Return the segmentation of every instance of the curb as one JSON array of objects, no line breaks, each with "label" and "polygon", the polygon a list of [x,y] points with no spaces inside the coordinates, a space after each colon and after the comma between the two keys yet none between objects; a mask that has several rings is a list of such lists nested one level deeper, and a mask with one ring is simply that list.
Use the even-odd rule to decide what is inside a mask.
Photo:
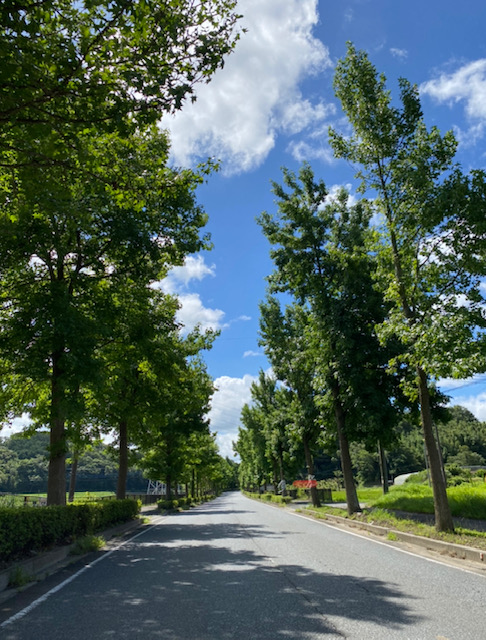
[{"label": "curb", "polygon": [[330,514],[320,514],[316,517],[311,509],[306,512],[311,516],[319,519],[323,519],[346,528],[364,530],[386,539],[391,534],[393,537],[393,541],[399,541],[431,551],[438,553],[443,556],[448,556],[454,558],[471,561],[486,567],[486,551],[484,550],[459,544],[447,542],[403,532],[390,528],[372,524],[347,519],[343,517]]},{"label": "curb", "polygon": [[[12,563],[8,568],[0,572],[0,602],[4,601],[21,591],[27,588],[32,584],[41,580],[58,570],[80,560],[83,557],[90,553],[79,555],[71,555],[71,551],[76,543],[57,547],[51,551],[42,552],[32,558]],[[141,517],[97,533],[104,538],[107,544],[112,538],[122,536],[137,529],[144,524]],[[8,587],[12,575],[16,570],[22,575],[31,578],[29,582],[20,587]],[[138,515],[144,516],[143,511]],[[103,548],[106,549],[106,543]]]}]

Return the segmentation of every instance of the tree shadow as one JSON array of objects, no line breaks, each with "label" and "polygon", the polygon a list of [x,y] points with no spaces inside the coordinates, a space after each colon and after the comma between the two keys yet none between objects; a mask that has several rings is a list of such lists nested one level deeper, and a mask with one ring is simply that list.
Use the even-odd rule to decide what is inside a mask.
[{"label": "tree shadow", "polygon": [[[420,621],[407,604],[403,593],[390,582],[313,570],[292,564],[277,566],[265,555],[248,548],[248,536],[281,538],[286,533],[255,525],[249,526],[224,522],[198,525],[186,511],[164,525],[152,527],[111,555],[60,592],[58,599],[50,598],[42,606],[32,622],[33,614],[8,628],[5,640],[28,640],[41,637],[55,637],[62,616],[62,636],[74,640],[88,638],[102,639],[139,637],[167,640],[289,640],[346,637],[338,630],[342,619],[359,623],[364,622],[401,633],[403,629]],[[214,509],[214,513],[223,514],[225,509]]]}]

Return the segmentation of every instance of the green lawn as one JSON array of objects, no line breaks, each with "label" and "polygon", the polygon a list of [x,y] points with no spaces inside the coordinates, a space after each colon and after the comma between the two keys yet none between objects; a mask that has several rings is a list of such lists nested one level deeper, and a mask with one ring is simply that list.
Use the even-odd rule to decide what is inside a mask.
[{"label": "green lawn", "polygon": [[[390,488],[389,494],[383,495],[381,487],[358,488],[358,497],[362,505],[371,506],[382,509],[421,513],[434,513],[432,489],[428,485],[406,484]],[[466,483],[446,489],[453,516],[486,520],[486,483],[481,482]],[[333,502],[346,502],[345,491],[333,491]]]}]

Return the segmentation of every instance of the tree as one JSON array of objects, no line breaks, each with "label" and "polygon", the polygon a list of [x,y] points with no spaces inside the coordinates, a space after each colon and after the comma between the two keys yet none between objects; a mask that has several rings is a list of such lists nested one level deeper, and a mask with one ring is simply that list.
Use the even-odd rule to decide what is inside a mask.
[{"label": "tree", "polygon": [[[382,295],[374,288],[373,275],[374,265],[367,248],[369,212],[361,203],[349,207],[347,193],[343,190],[335,200],[329,200],[324,181],[316,181],[309,165],[303,164],[298,176],[284,169],[284,186],[274,184],[274,192],[278,198],[278,214],[274,216],[264,213],[259,220],[265,234],[273,246],[271,254],[277,268],[270,278],[272,290],[291,292],[300,303],[308,306],[307,319],[301,310],[300,319],[289,334],[285,335],[286,320],[277,316],[266,331],[266,340],[273,335],[270,349],[282,351],[277,359],[295,372],[294,356],[302,361],[301,367],[313,367],[307,374],[309,384],[317,390],[316,399],[327,424],[333,423],[338,439],[349,513],[360,510],[353,476],[349,445],[350,440],[359,440],[371,443],[390,441],[396,413],[390,399],[397,392],[393,388],[393,379],[387,375],[388,344],[386,349],[380,346],[374,328],[383,318],[386,312]],[[271,317],[270,307],[266,307],[263,316]],[[295,356],[285,353],[286,349],[294,350]]]},{"label": "tree", "polygon": [[153,407],[146,413],[143,423],[143,436],[138,439],[139,448],[143,455],[140,465],[151,478],[163,479],[167,486],[167,496],[170,497],[172,488],[184,480],[183,476],[191,447],[190,435],[195,434],[209,434],[209,426],[206,416],[209,410],[209,402],[214,389],[213,384],[201,359],[197,357],[197,352],[207,345],[204,339],[193,335],[188,337],[187,342],[194,351],[189,351],[187,345],[179,346],[179,351],[185,355],[184,359],[175,363],[176,371],[174,376],[170,381],[170,387],[163,389],[164,378],[155,379],[159,394],[153,396]]},{"label": "tree", "polygon": [[[164,114],[180,109],[187,96],[194,100],[194,86],[210,80],[215,71],[223,65],[225,56],[232,51],[239,36],[235,0],[198,0],[194,2],[158,0],[97,0],[93,2],[68,0],[4,0],[0,8],[0,165],[7,167],[71,162],[78,135],[117,131],[124,136],[138,127],[153,124]],[[84,150],[80,149],[80,158],[87,158]]]},{"label": "tree", "polygon": [[[293,438],[302,443],[308,479],[314,479],[314,455],[321,428],[319,410],[315,399],[319,392],[314,385],[316,359],[309,342],[309,330],[310,315],[308,311],[298,304],[288,305],[283,315],[276,297],[270,297],[265,304],[260,305],[261,316],[260,327],[262,345],[275,373],[290,392],[289,422],[293,431]],[[311,487],[311,495],[313,506],[320,506],[316,487]]]},{"label": "tree", "polygon": [[57,165],[44,174],[38,169],[18,168],[4,184],[3,205],[0,215],[0,269],[2,305],[1,313],[0,351],[13,373],[7,380],[11,395],[18,397],[17,411],[28,411],[38,424],[49,425],[51,435],[48,504],[64,504],[65,497],[66,424],[75,423],[84,412],[84,395],[78,391],[95,380],[100,370],[100,347],[116,338],[116,313],[120,300],[129,298],[134,289],[143,292],[152,283],[165,275],[170,266],[181,263],[186,255],[207,246],[207,238],[200,238],[200,230],[206,221],[206,215],[196,203],[194,191],[201,178],[191,171],[179,171],[167,168],[168,146],[166,135],[152,128],[124,140],[112,135],[83,140],[97,177],[87,181],[69,166]]},{"label": "tree", "polygon": [[6,408],[29,412],[38,424],[51,426],[48,504],[65,503],[66,423],[75,423],[82,412],[84,396],[77,391],[96,376],[96,347],[111,336],[110,312],[117,285],[145,286],[163,275],[168,266],[181,263],[184,256],[206,245],[197,235],[206,218],[194,201],[194,189],[200,178],[193,173],[167,169],[168,142],[155,124],[164,113],[178,110],[197,83],[208,81],[238,40],[234,0],[179,0],[74,2],[70,0],[5,1],[0,8],[0,235],[0,273],[2,304],[0,352],[6,355],[1,369],[9,368]]},{"label": "tree", "polygon": [[248,489],[258,490],[262,484],[266,486],[271,477],[272,472],[272,468],[265,454],[266,450],[266,444],[264,428],[264,417],[259,408],[251,405],[245,404],[242,409],[240,419],[242,424],[238,430],[238,439],[233,445],[235,450],[239,455],[241,459],[241,463],[239,469],[239,476],[240,484],[243,488]]},{"label": "tree", "polygon": [[415,373],[415,383],[406,387],[409,397],[420,402],[422,429],[429,462],[434,496],[436,526],[439,531],[453,530],[453,522],[447,499],[445,483],[440,457],[433,430],[429,382],[440,377],[463,377],[484,368],[484,357],[479,345],[485,321],[481,306],[480,280],[486,264],[475,252],[477,245],[474,226],[479,206],[484,211],[484,180],[481,171],[465,177],[453,162],[457,144],[451,131],[442,136],[435,126],[428,131],[423,120],[417,88],[404,79],[399,80],[401,108],[393,106],[384,75],[378,75],[366,54],[349,44],[347,54],[337,65],[334,83],[336,94],[353,129],[353,136],[347,137],[330,130],[330,140],[335,154],[359,167],[360,191],[376,194],[372,207],[383,219],[382,229],[375,248],[380,263],[380,282],[391,308],[380,329],[382,340],[394,333],[402,343],[402,356],[393,362],[405,362]]}]

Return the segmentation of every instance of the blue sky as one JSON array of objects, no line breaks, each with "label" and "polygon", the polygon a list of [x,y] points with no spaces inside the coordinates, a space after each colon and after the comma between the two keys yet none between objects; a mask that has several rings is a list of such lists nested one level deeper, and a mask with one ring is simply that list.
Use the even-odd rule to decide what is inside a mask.
[{"label": "blue sky", "polygon": [[[298,170],[303,160],[310,161],[316,175],[331,189],[346,184],[353,194],[355,187],[354,172],[345,162],[334,160],[327,141],[327,126],[343,129],[346,125],[332,89],[333,70],[338,59],[344,55],[348,39],[359,49],[365,49],[378,70],[384,72],[393,91],[400,75],[419,86],[427,125],[436,125],[443,131],[453,128],[460,142],[457,158],[465,169],[485,167],[486,115],[486,3],[478,0],[406,0],[338,0],[334,2],[313,0],[239,0],[239,12],[245,16],[241,24],[247,28],[233,53],[208,85],[198,87],[196,104],[188,104],[174,118],[164,118],[162,125],[171,131],[174,164],[191,167],[209,157],[221,160],[221,168],[197,194],[210,217],[207,229],[212,235],[214,250],[189,258],[185,267],[176,269],[164,284],[165,289],[179,294],[182,305],[179,317],[189,329],[197,323],[222,330],[206,361],[217,388],[210,413],[212,429],[217,432],[221,452],[231,457],[242,405],[250,400],[250,386],[260,370],[270,367],[258,346],[258,305],[265,295],[265,277],[272,271],[268,244],[254,219],[264,210],[275,211],[270,181],[281,182],[281,166]],[[443,382],[442,387],[457,402],[469,408],[481,421],[486,419],[486,379],[484,375],[472,380]],[[11,428],[3,428],[2,437],[18,429],[24,421],[18,419]]]},{"label": "blue sky", "polygon": [[[173,118],[162,121],[171,132],[174,163],[190,167],[210,156],[221,160],[221,171],[199,190],[199,201],[207,209],[214,250],[189,258],[185,268],[176,269],[166,286],[181,296],[180,318],[189,328],[197,322],[222,330],[206,361],[217,388],[210,416],[223,455],[232,455],[231,443],[236,437],[241,406],[250,399],[250,386],[260,370],[270,367],[258,346],[258,305],[265,295],[265,277],[272,271],[268,244],[254,219],[264,210],[275,211],[270,181],[280,182],[282,165],[297,171],[303,160],[310,161],[316,175],[324,180],[329,188],[345,184],[354,193],[354,172],[345,162],[333,160],[327,141],[328,125],[343,129],[346,125],[332,89],[333,70],[337,60],[345,54],[346,41],[351,40],[357,48],[366,50],[375,66],[386,75],[392,92],[400,75],[419,85],[426,124],[454,130],[460,142],[457,158],[465,169],[485,167],[486,115],[486,4],[477,0],[465,0],[459,4],[452,0],[342,0],[334,2],[311,0],[239,0],[239,7],[247,32],[211,83],[197,89],[198,102],[187,106]],[[473,380],[443,381],[442,388],[452,396],[452,402],[465,405],[480,419],[486,421],[486,375]]]}]

